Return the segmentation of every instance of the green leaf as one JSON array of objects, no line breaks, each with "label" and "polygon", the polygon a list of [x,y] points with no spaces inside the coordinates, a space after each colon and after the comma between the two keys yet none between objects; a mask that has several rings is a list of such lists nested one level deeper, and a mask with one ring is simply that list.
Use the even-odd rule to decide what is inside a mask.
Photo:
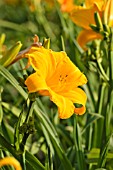
[{"label": "green leaf", "polygon": [[54,127],[48,118],[46,114],[45,114],[39,109],[37,105],[35,105],[35,111],[36,115],[40,121],[43,127],[44,125],[46,132],[47,133],[49,137],[52,142],[52,144],[54,147],[56,151],[63,166],[65,170],[72,170],[72,166],[65,153],[62,149],[60,143],[57,132],[56,131]]},{"label": "green leaf", "polygon": [[110,135],[106,143],[102,149],[102,150],[100,154],[100,156],[98,162],[98,167],[101,168],[99,167],[104,167],[104,166],[106,162],[108,151],[108,150],[110,139],[112,135]]},{"label": "green leaf", "polygon": [[74,130],[75,128],[74,133],[75,145],[77,157],[77,161],[78,169],[80,170],[84,170],[82,169],[86,170],[86,165],[85,161],[83,148],[82,145],[81,134],[79,124],[77,122],[77,118],[75,115],[74,122]]},{"label": "green leaf", "polygon": [[[90,163],[97,164],[99,159],[100,153],[100,148],[92,148],[91,151],[86,154],[87,158],[87,162]],[[113,153],[108,152],[106,156],[106,159],[110,160],[108,159],[113,159]]]},{"label": "green leaf", "polygon": [[0,86],[0,124],[1,124],[3,116],[2,101],[2,99],[1,94],[3,90],[2,86],[1,88]]},{"label": "green leaf", "polygon": [[87,123],[84,127],[84,128],[81,133],[83,134],[89,126],[99,119],[103,119],[104,117],[101,115],[96,113],[92,113],[91,115],[90,113],[90,117]]},{"label": "green leaf", "polygon": [[14,115],[18,117],[21,111],[21,110],[14,106],[12,105],[11,107],[11,104],[4,102],[2,102],[2,106],[13,113]]},{"label": "green leaf", "polygon": [[26,161],[35,169],[33,170],[45,170],[44,166],[43,166],[39,160],[29,152],[27,151],[26,150],[25,157]]},{"label": "green leaf", "polygon": [[1,65],[0,66],[0,74],[10,82],[17,90],[26,100],[28,96],[27,94],[19,84],[18,82],[10,72],[5,68]]},{"label": "green leaf", "polygon": [[97,170],[108,170],[103,168],[97,168],[99,169],[94,169]]}]

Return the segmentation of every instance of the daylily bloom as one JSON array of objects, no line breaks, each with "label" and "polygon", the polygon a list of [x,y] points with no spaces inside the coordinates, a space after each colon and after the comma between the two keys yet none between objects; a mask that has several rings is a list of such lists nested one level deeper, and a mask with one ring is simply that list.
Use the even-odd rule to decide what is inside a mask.
[{"label": "daylily bloom", "polygon": [[22,170],[20,163],[13,157],[6,157],[2,159],[0,159],[0,167],[7,165],[10,165],[14,167],[15,169],[16,170]]},{"label": "daylily bloom", "polygon": [[[79,115],[84,114],[85,110],[86,99],[87,99],[85,92],[80,88],[77,86],[81,86],[87,82],[87,80],[84,74],[74,65],[66,54],[65,52],[55,52],[49,49],[46,49],[42,46],[32,46],[30,50],[23,56],[27,58],[28,58],[28,63],[32,66],[35,71],[35,72],[28,77],[25,82],[26,85],[28,89],[29,93],[38,92],[40,95],[45,96],[49,96],[51,101],[55,103],[58,107],[59,117],[63,119],[65,119],[71,117],[74,113]],[[79,108],[75,108],[74,103],[80,104],[83,105]]]},{"label": "daylily bloom", "polygon": [[104,24],[109,25],[111,27],[113,27],[113,0],[108,0],[106,4],[106,7],[104,13]]},{"label": "daylily bloom", "polygon": [[85,29],[83,30],[82,30],[78,36],[77,40],[81,47],[84,47],[85,44],[90,41],[96,39],[102,39],[102,35],[94,31],[90,28],[90,24],[94,24],[94,25],[96,24],[94,18],[94,13],[97,12],[98,12],[99,15],[102,20],[103,14],[104,9],[105,11],[106,2],[103,0],[86,0],[84,6],[77,6],[70,12],[70,16],[73,22],[83,28]]},{"label": "daylily bloom", "polygon": [[59,4],[60,2],[61,7],[61,11],[64,12],[71,12],[75,7],[73,0],[58,0]]},{"label": "daylily bloom", "polygon": [[[68,12],[72,11],[74,7],[74,3],[73,0],[57,0],[57,1],[60,5],[62,13],[63,12]],[[52,7],[55,5],[54,0],[44,0]]]}]

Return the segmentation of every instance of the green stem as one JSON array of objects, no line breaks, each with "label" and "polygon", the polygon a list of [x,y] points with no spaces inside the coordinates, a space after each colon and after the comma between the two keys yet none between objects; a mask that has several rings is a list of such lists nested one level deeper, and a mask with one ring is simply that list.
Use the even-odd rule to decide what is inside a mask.
[{"label": "green stem", "polygon": [[91,88],[91,84],[88,80],[87,86],[86,84],[85,88],[86,86],[85,90],[88,91],[88,96],[91,102],[91,106],[92,112],[95,112],[95,100],[94,96],[93,91]]},{"label": "green stem", "polygon": [[104,80],[105,81],[109,81],[109,78],[106,74],[102,66],[100,61],[97,59],[97,66]]},{"label": "green stem", "polygon": [[85,163],[83,150],[81,140],[81,135],[78,123],[77,122],[77,116],[75,116],[74,119],[74,133],[73,131],[75,142],[75,147],[77,154],[77,158],[78,168],[79,170],[83,170],[84,169],[85,170],[86,168],[86,164]]},{"label": "green stem", "polygon": [[32,107],[33,101],[30,100],[29,107],[27,113],[26,118],[24,122],[28,123],[27,122],[29,118],[30,112],[30,111]]},{"label": "green stem", "polygon": [[10,152],[15,158],[19,160],[19,153],[16,151],[15,150],[13,146],[6,140],[2,134],[0,134],[0,145],[2,146]]},{"label": "green stem", "polygon": [[[25,149],[25,145],[28,138],[30,134],[29,131],[25,131],[27,132],[24,132],[23,136],[22,141],[20,144],[20,146],[19,146],[21,151],[24,153]],[[26,123],[27,124],[30,116],[30,114],[31,116],[34,108],[34,104],[35,102],[30,100],[29,107],[27,113],[26,118],[24,122],[24,125]]]},{"label": "green stem", "polygon": [[26,104],[24,104],[21,112],[19,116],[18,121],[15,128],[14,137],[14,146],[17,151],[21,148],[19,148],[20,142],[19,133],[19,129],[22,118],[23,112],[27,104],[27,102],[24,103]]},{"label": "green stem", "polygon": [[[107,97],[106,105],[106,109],[104,113],[104,119],[105,117],[103,132],[103,138],[100,152],[100,156],[98,164],[99,169],[100,168],[104,166],[105,166],[106,160],[106,156],[108,152],[109,141],[109,137],[111,134],[112,133],[110,129],[110,123],[112,111],[113,105],[113,90],[112,86],[113,78],[113,30],[112,27],[110,33],[109,37],[108,46],[107,51],[108,49],[108,53],[109,69],[109,83]],[[104,149],[106,151],[103,154]],[[105,144],[107,146],[104,148]]]},{"label": "green stem", "polygon": [[[98,119],[96,123],[95,121],[94,128],[94,134],[93,137],[94,135],[93,140],[93,147],[100,147],[102,139],[103,125],[104,121],[103,123],[103,119],[99,119],[99,121]],[[96,111],[98,114],[103,115],[103,111],[104,99],[105,95],[106,83],[104,83],[100,86],[98,96],[98,102],[96,103],[98,103]]]},{"label": "green stem", "polygon": [[63,51],[65,51],[65,45],[64,40],[62,34],[61,36],[62,48]]},{"label": "green stem", "polygon": [[110,38],[110,42],[108,44],[108,53],[109,67],[109,78],[111,82],[113,79],[113,28],[111,28]]},{"label": "green stem", "polygon": [[113,84],[113,28],[111,28],[111,31],[109,37],[110,40],[108,44],[108,53],[109,69],[109,80],[108,93],[108,97],[107,101],[108,99],[107,104],[105,117],[106,119],[105,125],[106,131],[105,141],[107,141],[107,139],[110,134],[110,124],[109,120],[111,119],[111,116],[113,104],[112,100],[113,98],[113,87],[112,82]]},{"label": "green stem", "polygon": [[22,155],[22,169],[25,170],[26,170],[26,166],[25,159],[25,151]]}]

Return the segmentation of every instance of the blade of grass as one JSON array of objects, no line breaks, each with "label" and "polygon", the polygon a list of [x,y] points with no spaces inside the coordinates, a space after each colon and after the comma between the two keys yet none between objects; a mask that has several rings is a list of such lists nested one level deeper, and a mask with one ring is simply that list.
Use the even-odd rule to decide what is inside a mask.
[{"label": "blade of grass", "polygon": [[99,119],[101,119],[105,118],[101,115],[96,113],[92,113],[88,115],[90,115],[90,119],[89,117],[88,121],[84,127],[84,128],[81,133],[81,134],[85,133],[86,129],[96,121]]},{"label": "blade of grass", "polygon": [[108,150],[110,139],[113,134],[111,134],[108,139],[106,143],[103,148],[103,149],[100,154],[100,157],[98,161],[98,166],[96,167],[100,168],[104,167],[106,162],[108,151]]},{"label": "blade of grass", "polygon": [[56,131],[48,118],[46,114],[45,114],[40,110],[39,109],[37,106],[36,104],[35,109],[35,113],[36,115],[40,121],[43,127],[44,126],[46,130],[46,133],[48,133],[51,141],[52,141],[52,143],[59,157],[59,158],[65,169],[66,170],[72,170],[72,167],[70,162],[66,156],[64,151],[62,149],[60,145],[60,143],[57,132]]},{"label": "blade of grass", "polygon": [[77,155],[77,161],[78,169],[81,170],[86,170],[86,166],[84,156],[84,154],[81,141],[81,134],[79,126],[77,122],[77,117],[75,114],[74,121],[74,130],[73,134],[74,134],[75,147]]},{"label": "blade of grass", "polygon": [[2,101],[2,96],[1,96],[3,89],[4,88],[0,87],[0,124],[1,124],[3,116]]},{"label": "blade of grass", "polygon": [[19,82],[13,77],[15,76],[11,76],[13,75],[5,68],[1,65],[0,66],[0,74],[10,82],[18,91],[25,99],[27,99],[27,95],[28,96],[19,84]]},{"label": "blade of grass", "polygon": [[43,166],[37,158],[30,153],[31,152],[26,151],[25,156],[26,160],[34,169],[35,170],[45,170],[44,166]]}]

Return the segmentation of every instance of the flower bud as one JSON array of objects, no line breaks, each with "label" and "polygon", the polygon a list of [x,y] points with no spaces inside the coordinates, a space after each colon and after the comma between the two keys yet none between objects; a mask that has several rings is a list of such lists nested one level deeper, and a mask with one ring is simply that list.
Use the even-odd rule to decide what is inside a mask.
[{"label": "flower bud", "polygon": [[98,12],[95,12],[94,15],[95,22],[97,27],[99,30],[100,31],[104,30],[103,29],[102,21],[100,16]]},{"label": "flower bud", "polygon": [[6,52],[0,60],[0,64],[4,66],[5,67],[9,66],[13,61],[18,53],[22,45],[20,41],[18,41],[14,46],[7,51]]},{"label": "flower bud", "polygon": [[46,39],[47,38],[44,38],[43,43],[43,47],[46,47],[44,48],[49,49],[50,47],[50,38]]}]

